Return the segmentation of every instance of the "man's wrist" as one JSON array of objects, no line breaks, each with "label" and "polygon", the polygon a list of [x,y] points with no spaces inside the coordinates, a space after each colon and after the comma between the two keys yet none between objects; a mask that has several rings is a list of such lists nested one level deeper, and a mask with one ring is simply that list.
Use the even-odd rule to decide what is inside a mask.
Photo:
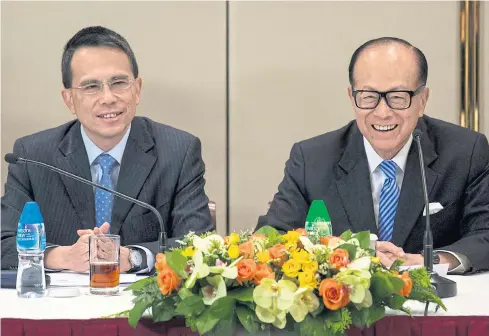
[{"label": "man's wrist", "polygon": [[52,270],[59,269],[67,269],[69,268],[64,257],[65,257],[66,253],[66,247],[64,246],[55,246],[57,247],[53,247],[46,249],[44,258],[44,262],[45,268],[54,269]]}]

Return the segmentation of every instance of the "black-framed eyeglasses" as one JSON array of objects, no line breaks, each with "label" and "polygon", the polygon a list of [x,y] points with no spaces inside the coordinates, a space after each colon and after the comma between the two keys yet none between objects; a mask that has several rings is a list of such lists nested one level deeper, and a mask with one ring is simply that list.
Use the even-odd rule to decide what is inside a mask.
[{"label": "black-framed eyeglasses", "polygon": [[80,90],[84,94],[88,95],[95,94],[102,91],[105,84],[107,84],[110,89],[113,93],[118,94],[122,93],[131,87],[137,79],[122,78],[118,78],[120,79],[116,79],[106,82],[101,81],[97,80],[90,81],[72,89]]},{"label": "black-framed eyeglasses", "polygon": [[353,90],[352,92],[355,102],[356,106],[361,109],[373,109],[377,107],[383,97],[387,104],[391,109],[400,110],[408,109],[411,105],[412,101],[412,97],[416,96],[425,86],[423,85],[414,91],[404,90],[397,90],[381,92],[372,90]]}]

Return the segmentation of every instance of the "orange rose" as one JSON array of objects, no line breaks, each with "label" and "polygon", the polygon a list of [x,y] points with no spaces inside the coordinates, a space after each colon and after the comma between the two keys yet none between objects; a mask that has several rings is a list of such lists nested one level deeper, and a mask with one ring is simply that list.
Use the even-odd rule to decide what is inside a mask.
[{"label": "orange rose", "polygon": [[253,259],[242,259],[237,263],[238,275],[236,279],[241,285],[244,281],[248,281],[253,279],[257,270],[257,266]]},{"label": "orange rose", "polygon": [[297,228],[299,229],[295,229],[295,231],[300,233],[302,237],[303,236],[308,236],[308,235],[307,231],[303,228]]},{"label": "orange rose", "polygon": [[254,246],[252,240],[250,240],[246,242],[239,245],[240,255],[241,256],[242,256],[245,258],[252,258],[254,254]]},{"label": "orange rose", "polygon": [[166,259],[166,255],[162,253],[158,253],[156,256],[156,260],[155,267],[158,271],[161,271],[166,265],[167,267]]},{"label": "orange rose", "polygon": [[280,261],[275,263],[274,264],[281,267],[284,263],[286,260],[286,247],[281,244],[277,244],[272,247],[268,249],[271,259],[280,259]]},{"label": "orange rose", "polygon": [[332,254],[330,255],[329,260],[331,266],[337,269],[344,267],[351,262],[349,260],[349,255],[348,251],[344,249],[339,248],[335,250],[334,250]]},{"label": "orange rose", "polygon": [[251,237],[252,240],[262,239],[266,239],[266,235],[264,234],[252,234]]},{"label": "orange rose", "polygon": [[157,282],[160,290],[163,295],[169,295],[172,291],[177,290],[180,286],[181,280],[175,272],[168,266],[164,266],[159,272],[157,276]]},{"label": "orange rose", "polygon": [[332,236],[325,236],[320,238],[320,243],[323,245],[328,246],[328,244],[330,240],[331,239],[336,237]]},{"label": "orange rose", "polygon": [[256,272],[253,278],[253,281],[256,286],[260,285],[262,279],[267,278],[273,279],[275,278],[275,274],[271,268],[266,264],[258,264],[256,267]]},{"label": "orange rose", "polygon": [[405,272],[401,274],[403,275],[398,275],[396,276],[404,281],[404,286],[401,290],[399,294],[406,297],[409,296],[410,292],[411,292],[413,284],[408,272]]},{"label": "orange rose", "polygon": [[341,308],[346,306],[350,301],[347,289],[342,284],[335,280],[331,278],[327,278],[322,281],[319,288],[319,292],[320,296],[322,296],[324,304],[328,309],[333,310],[337,310]]}]

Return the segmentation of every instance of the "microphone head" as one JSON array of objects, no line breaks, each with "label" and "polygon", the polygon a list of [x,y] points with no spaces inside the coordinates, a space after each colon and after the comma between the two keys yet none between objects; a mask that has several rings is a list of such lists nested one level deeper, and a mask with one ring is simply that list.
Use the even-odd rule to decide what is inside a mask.
[{"label": "microphone head", "polygon": [[11,163],[9,164],[14,164],[18,163],[18,159],[19,157],[12,153],[7,153],[4,158],[6,162]]},{"label": "microphone head", "polygon": [[417,128],[413,131],[413,137],[416,138],[420,139],[421,137],[422,132]]}]

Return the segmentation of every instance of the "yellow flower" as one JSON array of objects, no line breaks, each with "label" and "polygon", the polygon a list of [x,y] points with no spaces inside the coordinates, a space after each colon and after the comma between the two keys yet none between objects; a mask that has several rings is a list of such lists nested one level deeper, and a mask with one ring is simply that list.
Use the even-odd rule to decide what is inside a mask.
[{"label": "yellow flower", "polygon": [[287,242],[294,243],[298,242],[299,238],[301,235],[301,233],[296,231],[288,231],[287,234],[283,235],[283,237],[286,241]]},{"label": "yellow flower", "polygon": [[288,252],[289,251],[295,251],[297,247],[297,243],[295,242],[287,242],[285,245],[285,246]]},{"label": "yellow flower", "polygon": [[373,263],[379,264],[380,262],[380,257],[372,257],[371,260],[372,264]]},{"label": "yellow flower", "polygon": [[300,283],[300,287],[303,288],[313,288],[313,289],[317,288],[318,284],[315,275],[315,273],[308,271],[304,271],[306,272],[299,272],[298,274],[298,278]]},{"label": "yellow flower", "polygon": [[271,259],[270,254],[268,250],[264,250],[266,251],[259,252],[258,251],[256,255],[259,262],[259,263],[264,264],[268,262]]},{"label": "yellow flower", "polygon": [[196,249],[193,247],[189,247],[185,248],[185,249],[181,254],[186,257],[193,257],[195,253]]},{"label": "yellow flower", "polygon": [[231,245],[238,244],[240,240],[240,238],[238,234],[236,233],[231,233],[229,237],[229,244]]},{"label": "yellow flower", "polygon": [[318,265],[317,261],[310,261],[312,262],[302,264],[302,271],[306,272],[310,272],[315,273],[318,271]]},{"label": "yellow flower", "polygon": [[240,253],[240,249],[239,249],[238,245],[231,245],[228,250],[228,254],[231,259],[235,259],[239,257]]},{"label": "yellow flower", "polygon": [[284,264],[282,267],[282,271],[284,272],[286,276],[291,277],[297,277],[298,273],[299,272],[301,268],[301,265],[297,260],[291,259],[284,263]]},{"label": "yellow flower", "polygon": [[296,250],[292,252],[291,253],[292,259],[296,260],[297,261],[301,264],[311,263],[309,262],[311,262],[309,253],[305,250]]}]

